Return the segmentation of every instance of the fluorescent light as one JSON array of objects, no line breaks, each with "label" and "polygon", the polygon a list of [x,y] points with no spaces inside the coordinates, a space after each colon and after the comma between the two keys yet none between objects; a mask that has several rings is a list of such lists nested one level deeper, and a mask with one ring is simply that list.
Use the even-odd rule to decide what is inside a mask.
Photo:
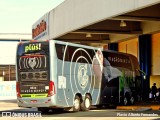
[{"label": "fluorescent light", "polygon": [[123,21],[125,20],[121,20],[120,25],[120,27],[126,27],[127,26],[126,22]]},{"label": "fluorescent light", "polygon": [[87,33],[86,36],[88,38],[92,37],[93,36],[89,33]]}]

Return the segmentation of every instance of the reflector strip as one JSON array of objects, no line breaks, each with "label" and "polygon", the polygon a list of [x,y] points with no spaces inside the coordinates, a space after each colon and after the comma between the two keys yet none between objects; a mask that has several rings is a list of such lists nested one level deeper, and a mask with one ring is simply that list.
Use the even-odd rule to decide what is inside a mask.
[{"label": "reflector strip", "polygon": [[42,57],[46,55],[28,55],[26,56],[21,56],[21,58],[27,58],[38,57]]},{"label": "reflector strip", "polygon": [[48,94],[21,94],[21,97],[26,98],[42,98],[47,97]]}]

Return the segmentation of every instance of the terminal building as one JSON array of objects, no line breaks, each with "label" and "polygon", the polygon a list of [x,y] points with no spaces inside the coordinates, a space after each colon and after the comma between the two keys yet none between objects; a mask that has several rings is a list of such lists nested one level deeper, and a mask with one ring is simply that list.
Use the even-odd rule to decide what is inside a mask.
[{"label": "terminal building", "polygon": [[146,73],[146,79],[143,84],[146,98],[148,97],[148,94],[153,83],[157,83],[157,87],[160,88],[160,54],[159,50],[160,46],[160,16],[159,12],[160,6],[160,0],[125,0],[112,1],[114,0],[84,0],[86,1],[78,0],[65,0],[62,4],[47,13],[35,22],[32,27],[32,35],[33,39],[51,39],[56,40],[65,41],[94,46],[100,46],[106,49],[113,50],[121,52],[130,53],[134,55],[138,58],[141,69]]}]

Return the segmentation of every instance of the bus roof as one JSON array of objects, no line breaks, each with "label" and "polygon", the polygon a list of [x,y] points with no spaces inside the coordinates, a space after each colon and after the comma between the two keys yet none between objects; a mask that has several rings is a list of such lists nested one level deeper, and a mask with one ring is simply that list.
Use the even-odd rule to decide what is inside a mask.
[{"label": "bus roof", "polygon": [[89,46],[80,44],[67,42],[56,40],[32,40],[30,41],[25,41],[22,43],[26,43],[39,42],[45,42],[46,41],[47,42],[48,41],[61,44],[66,45],[66,44],[71,46],[75,46],[85,48],[91,49],[100,50],[104,52],[107,52],[121,54],[131,56],[132,56],[136,57],[134,55],[127,53],[120,52],[112,50],[104,50],[101,48]]}]

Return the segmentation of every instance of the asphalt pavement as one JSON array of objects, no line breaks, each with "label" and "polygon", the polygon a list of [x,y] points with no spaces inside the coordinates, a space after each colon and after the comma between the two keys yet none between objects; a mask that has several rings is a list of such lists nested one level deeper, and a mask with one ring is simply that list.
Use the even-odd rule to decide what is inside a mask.
[{"label": "asphalt pavement", "polygon": [[[146,101],[145,102],[141,102],[134,104],[136,105],[126,106],[117,106],[117,108],[115,109],[110,109],[112,108],[106,109],[98,109],[94,108],[87,112],[69,113],[60,113],[56,114],[52,113],[48,114],[43,114],[41,115],[45,117],[49,117],[50,120],[51,118],[52,117],[73,117],[101,117],[102,120],[102,117],[110,117],[115,116],[119,114],[123,116],[121,118],[123,117],[124,113],[128,115],[128,114],[132,113],[133,115],[137,114],[140,115],[142,113],[150,114],[154,113],[160,115],[160,102]],[[36,113],[37,109],[35,108],[22,108],[17,106],[17,101],[15,100],[0,100],[0,112],[5,111],[17,111],[22,112],[22,111],[26,112],[35,111]],[[133,118],[131,117],[130,117],[131,119]],[[157,117],[156,115],[155,118]],[[138,118],[137,116],[136,119]],[[40,119],[39,117],[38,119]]]},{"label": "asphalt pavement", "polygon": [[[144,101],[137,103],[133,105],[125,106],[117,106],[116,109],[119,110],[137,110],[144,109],[144,110],[148,108],[148,110],[160,110],[160,101],[154,102],[156,101],[147,100],[149,101]],[[6,110],[21,109],[26,109],[24,108],[18,107],[17,102],[17,100],[15,99],[11,100],[0,100],[0,111]]]}]

